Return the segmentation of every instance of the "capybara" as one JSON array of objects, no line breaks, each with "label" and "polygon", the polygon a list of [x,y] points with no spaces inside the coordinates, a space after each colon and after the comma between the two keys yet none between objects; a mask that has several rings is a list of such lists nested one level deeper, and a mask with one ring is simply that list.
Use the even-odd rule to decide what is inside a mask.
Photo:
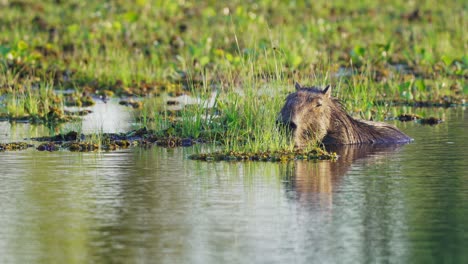
[{"label": "capybara", "polygon": [[278,122],[286,126],[291,131],[296,147],[303,148],[312,142],[321,143],[328,145],[334,144],[338,145],[345,144],[375,144],[379,143],[383,144],[406,143],[413,140],[395,127],[385,123],[360,120],[355,119],[348,115],[339,100],[331,96],[331,86],[322,89],[315,87],[301,87],[301,84],[295,83],[296,92],[289,94],[281,111],[278,118]]}]

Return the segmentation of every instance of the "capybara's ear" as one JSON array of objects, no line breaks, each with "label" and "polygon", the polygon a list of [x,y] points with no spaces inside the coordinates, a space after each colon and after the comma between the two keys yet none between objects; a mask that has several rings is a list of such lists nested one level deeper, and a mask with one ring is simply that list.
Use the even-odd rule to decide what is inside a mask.
[{"label": "capybara's ear", "polygon": [[297,82],[295,82],[295,86],[296,90],[298,90],[302,88],[300,84]]},{"label": "capybara's ear", "polygon": [[321,92],[328,97],[331,97],[331,85],[327,85],[323,91]]}]

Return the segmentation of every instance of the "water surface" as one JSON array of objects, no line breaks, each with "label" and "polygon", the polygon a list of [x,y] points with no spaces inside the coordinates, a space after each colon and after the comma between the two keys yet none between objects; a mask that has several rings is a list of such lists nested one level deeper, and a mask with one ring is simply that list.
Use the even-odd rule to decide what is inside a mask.
[{"label": "water surface", "polygon": [[[401,146],[354,147],[338,150],[342,156],[337,162],[293,162],[285,164],[253,162],[237,163],[220,162],[210,163],[188,160],[187,155],[207,147],[167,149],[155,147],[150,149],[137,148],[107,153],[38,152],[34,150],[0,153],[0,263],[308,263],[468,263],[468,203],[468,111],[461,108],[443,110],[446,122],[436,126],[423,126],[413,123],[396,123],[400,128],[415,139],[414,143]],[[15,134],[4,126],[0,126],[4,134]]]}]

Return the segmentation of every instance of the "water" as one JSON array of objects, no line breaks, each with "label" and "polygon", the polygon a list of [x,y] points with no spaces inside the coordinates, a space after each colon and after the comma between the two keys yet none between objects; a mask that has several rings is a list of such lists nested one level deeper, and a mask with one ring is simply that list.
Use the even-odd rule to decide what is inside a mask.
[{"label": "water", "polygon": [[294,162],[287,164],[253,162],[239,163],[207,163],[189,160],[186,156],[202,147],[167,149],[155,147],[147,150],[137,148],[107,153],[38,152],[34,150],[0,153],[0,263],[325,263],[468,263],[468,245],[468,110],[460,108],[443,110],[446,122],[436,126],[423,126],[413,123],[396,123],[400,128],[415,138],[415,142],[405,146],[349,148],[339,150],[343,158],[336,162]]},{"label": "water", "polygon": [[82,117],[83,121],[62,124],[54,128],[49,128],[26,123],[20,123],[12,124],[8,122],[0,122],[0,143],[17,141],[21,141],[27,138],[46,136],[58,134],[71,131],[80,131],[85,134],[89,134],[98,132],[109,133],[118,133],[128,131],[132,129],[132,121],[134,120],[130,107],[119,105],[117,99],[112,99],[107,104],[98,99],[95,106],[82,108],[76,107],[66,107],[66,110],[75,111],[86,109],[94,111],[90,114]]}]

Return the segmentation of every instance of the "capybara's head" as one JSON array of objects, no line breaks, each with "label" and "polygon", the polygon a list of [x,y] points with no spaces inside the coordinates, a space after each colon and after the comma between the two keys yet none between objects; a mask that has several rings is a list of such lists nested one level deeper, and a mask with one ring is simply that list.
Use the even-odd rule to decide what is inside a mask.
[{"label": "capybara's head", "polygon": [[330,105],[334,103],[331,98],[331,90],[330,85],[323,89],[315,87],[301,87],[301,84],[295,83],[296,92],[289,94],[281,111],[278,118],[278,122],[286,126],[292,134],[296,146],[302,148],[313,142],[320,142],[326,136],[330,123],[331,109]]}]

